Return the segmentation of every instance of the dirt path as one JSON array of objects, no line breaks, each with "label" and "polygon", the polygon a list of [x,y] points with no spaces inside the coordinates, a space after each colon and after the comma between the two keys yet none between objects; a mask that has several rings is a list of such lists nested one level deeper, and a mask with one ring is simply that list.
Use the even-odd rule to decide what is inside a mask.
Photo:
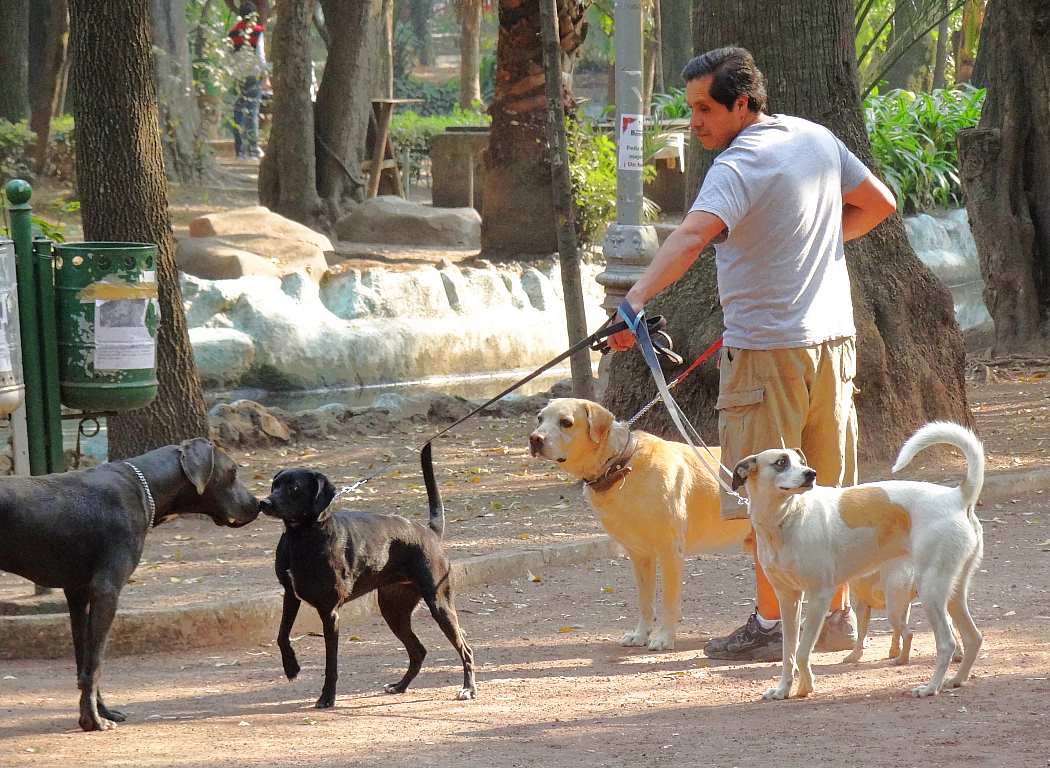
[{"label": "dirt path", "polygon": [[538,575],[539,583],[527,580],[473,589],[457,596],[461,617],[479,662],[479,700],[453,702],[460,676],[458,662],[429,617],[417,613],[416,626],[430,653],[417,683],[405,696],[389,697],[376,691],[403,671],[404,653],[379,619],[344,625],[341,646],[342,678],[335,710],[312,710],[323,672],[323,642],[309,635],[295,642],[304,670],[295,682],[284,681],[273,645],[110,659],[104,682],[109,702],[126,706],[130,720],[112,733],[85,735],[76,730],[72,660],[3,662],[0,672],[0,766],[312,766],[321,761],[358,766],[543,766],[547,768],[638,765],[742,766],[773,763],[780,766],[1041,766],[1050,759],[1050,736],[1044,727],[1050,712],[1050,552],[1050,508],[1044,494],[1023,497],[986,526],[987,557],[975,584],[974,613],[986,640],[972,685],[930,700],[914,700],[901,693],[930,675],[932,640],[920,611],[912,665],[897,669],[881,659],[889,646],[885,620],[877,621],[868,658],[858,666],[838,665],[843,653],[817,656],[818,693],[808,700],[764,704],[757,699],[779,672],[776,664],[723,665],[705,660],[700,649],[709,634],[728,630],[749,611],[750,568],[745,556],[700,557],[689,561],[682,637],[676,651],[661,653],[619,648],[616,641],[634,617],[635,596],[628,561],[617,559]]}]

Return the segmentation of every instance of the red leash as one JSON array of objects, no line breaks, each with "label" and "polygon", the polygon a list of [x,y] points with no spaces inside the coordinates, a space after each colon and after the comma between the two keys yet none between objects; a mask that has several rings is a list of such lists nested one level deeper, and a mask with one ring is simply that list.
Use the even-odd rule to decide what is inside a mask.
[{"label": "red leash", "polygon": [[[668,383],[668,389],[672,389],[682,382],[692,372],[722,348],[724,340],[720,337],[713,343],[690,364],[687,368]],[[641,409],[638,413],[627,422],[629,427],[633,426],[635,422],[651,409],[660,399],[659,395]]]}]

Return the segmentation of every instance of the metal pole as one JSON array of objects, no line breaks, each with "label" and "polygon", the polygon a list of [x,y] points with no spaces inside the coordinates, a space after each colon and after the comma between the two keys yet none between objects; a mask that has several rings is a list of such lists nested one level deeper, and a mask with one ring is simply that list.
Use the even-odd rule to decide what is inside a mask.
[{"label": "metal pole", "polygon": [[55,308],[54,274],[52,256],[52,241],[42,239],[34,242],[39,320],[40,355],[44,381],[44,422],[47,453],[48,471],[52,473],[64,472],[66,468],[63,446],[62,418],[60,399],[58,353]]},{"label": "metal pole", "polygon": [[[541,35],[548,107],[547,135],[549,148],[554,211],[557,222],[557,239],[565,308],[567,333],[570,344],[576,344],[588,335],[581,277],[579,253],[575,230],[575,216],[567,156],[559,26],[557,0],[540,0]],[[589,349],[583,349],[574,354],[570,360],[574,397],[586,399],[594,399],[593,377]]]},{"label": "metal pole", "polygon": [[[617,110],[614,131],[618,146],[617,185],[617,221],[608,228],[603,247],[607,262],[606,270],[597,276],[597,280],[606,290],[605,308],[613,312],[656,253],[659,244],[655,227],[642,225],[643,179],[642,135],[645,118],[643,113],[642,41],[643,37],[641,0],[616,0],[614,12],[615,78]],[[610,356],[604,356],[599,374],[600,388],[604,388]]]},{"label": "metal pole", "polygon": [[23,180],[16,179],[8,182],[5,191],[9,204],[12,239],[15,243],[21,338],[21,347],[30,471],[32,475],[48,474],[48,457],[46,439],[43,369],[40,352],[37,299],[30,199],[32,194],[31,186]]}]

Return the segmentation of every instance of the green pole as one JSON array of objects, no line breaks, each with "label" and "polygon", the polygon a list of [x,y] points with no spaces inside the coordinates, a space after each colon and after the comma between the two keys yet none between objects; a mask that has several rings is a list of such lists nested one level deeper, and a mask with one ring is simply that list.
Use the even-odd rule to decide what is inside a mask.
[{"label": "green pole", "polygon": [[55,306],[54,274],[52,255],[52,241],[44,239],[34,241],[38,295],[40,353],[42,358],[45,438],[47,454],[48,472],[55,473],[65,471],[59,385],[59,374]]},{"label": "green pole", "polygon": [[30,468],[31,475],[48,474],[48,457],[46,439],[43,369],[40,351],[37,300],[32,232],[32,215],[29,203],[32,193],[31,186],[23,180],[15,179],[7,182],[5,193],[9,203],[11,238],[15,244],[23,371]]}]

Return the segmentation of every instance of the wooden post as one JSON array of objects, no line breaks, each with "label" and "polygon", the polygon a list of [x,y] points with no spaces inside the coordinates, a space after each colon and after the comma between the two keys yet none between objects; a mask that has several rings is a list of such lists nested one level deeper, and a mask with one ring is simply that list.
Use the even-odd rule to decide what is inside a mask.
[{"label": "wooden post", "polygon": [[[569,342],[574,344],[587,336],[586,316],[584,306],[571,186],[567,157],[564,107],[562,99],[562,75],[557,0],[540,0],[543,61],[546,78],[546,94],[548,105],[548,138],[559,256]],[[594,399],[594,389],[589,350],[584,349],[571,356],[571,365],[574,397]]]}]

